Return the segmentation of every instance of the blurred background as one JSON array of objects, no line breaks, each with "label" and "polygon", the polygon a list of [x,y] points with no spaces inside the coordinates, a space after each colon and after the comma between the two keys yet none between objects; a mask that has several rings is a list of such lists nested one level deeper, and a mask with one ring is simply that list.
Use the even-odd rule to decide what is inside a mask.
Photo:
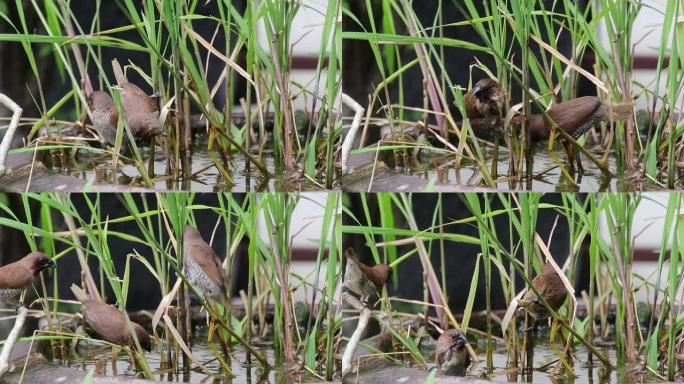
[{"label": "blurred background", "polygon": [[[478,223],[472,219],[474,214],[464,198],[465,194],[418,194],[408,195],[418,230],[466,237],[462,240],[452,239],[443,243],[432,241],[427,247],[434,269],[440,274],[444,267],[450,309],[456,313],[462,313],[465,308],[472,279],[481,248]],[[407,235],[391,235],[379,229],[370,229],[375,235],[369,235],[362,227],[384,228],[409,230],[409,226],[400,210],[393,205],[400,199],[377,195],[345,194],[344,201],[349,210],[343,217],[343,243],[345,248],[353,247],[360,258],[371,265],[376,263],[372,254],[378,254],[382,262],[388,256],[391,260],[413,253],[398,264],[395,270],[395,282],[402,282],[389,287],[390,294],[409,299],[423,300],[425,278],[413,241],[403,241]],[[636,195],[638,200],[631,225],[634,283],[640,285],[644,282],[655,284],[657,277],[658,257],[662,245],[669,193],[643,193]],[[577,222],[570,222],[568,218],[554,209],[533,210],[536,222],[535,229],[547,245],[551,254],[560,265],[570,254],[574,257],[572,261],[574,276],[570,276],[570,281],[574,282],[577,294],[588,288],[588,248],[590,240],[589,235],[579,244],[572,244],[577,235]],[[516,231],[512,229],[509,212],[497,216],[493,219],[497,237],[502,245],[521,259],[523,249],[519,246]],[[563,206],[565,199],[576,197],[578,201],[585,202],[587,198],[596,198],[597,194],[566,194],[553,193],[541,195],[540,204]],[[473,310],[485,310],[485,268],[479,268],[479,280]],[[501,282],[498,277],[492,280],[492,308],[505,309],[507,305],[501,286]],[[611,235],[603,209],[598,218],[598,233],[607,245],[612,243]],[[492,201],[490,212],[507,209],[497,196],[508,198],[508,194],[490,196]],[[652,290],[635,290],[636,300],[653,300],[646,295]],[[525,286],[519,275],[516,281],[518,292]],[[384,246],[370,249],[369,239]],[[395,213],[391,218],[387,217],[390,205]],[[667,274],[661,278],[661,286],[665,286]],[[478,199],[482,202],[484,194],[477,194]],[[618,223],[626,229],[628,224]]]},{"label": "blurred background", "polygon": [[[328,2],[324,0],[304,0],[293,22],[291,44],[292,80],[308,92],[314,92],[316,69],[323,31],[323,23]],[[39,115],[38,79],[33,76],[29,61],[20,42],[0,39],[0,91],[10,97],[24,109],[24,117],[35,117]],[[37,58],[38,71],[47,105],[51,106],[72,88],[68,77],[63,69],[56,65],[54,53],[49,44],[35,44],[30,46]],[[100,31],[114,29],[130,23],[120,1],[80,1],[69,3],[71,11],[85,27],[90,27],[89,21],[100,15]],[[123,66],[131,62],[150,74],[149,56],[148,52],[127,50],[110,47],[101,47],[101,57],[106,76],[114,82],[110,63],[115,57]],[[0,34],[22,31],[22,21],[17,11],[17,6],[14,1],[0,0],[0,13],[10,22],[0,21]],[[23,6],[26,29],[34,34],[46,34],[45,29],[31,1],[21,0],[17,3]],[[225,36],[215,30],[215,24],[197,20],[193,24],[197,33],[216,47],[225,47]],[[208,78],[210,85],[215,82],[223,68],[222,62],[212,56],[208,58]],[[139,34],[134,28],[115,32],[113,36],[138,44],[143,44]],[[246,84],[243,78],[238,76],[233,98],[234,104],[239,106],[239,99],[244,96]],[[197,13],[205,15],[216,14],[216,2],[200,2],[197,6]],[[129,71],[130,81],[139,85],[149,94],[153,92],[135,71]],[[263,23],[257,32],[262,50],[270,52],[270,43],[266,38]],[[97,82],[99,71],[93,63],[88,63],[88,71],[95,89],[101,88]],[[213,100],[218,107],[226,103],[226,91],[222,87]],[[304,97],[297,97],[294,101],[294,108],[303,108],[306,103]],[[244,10],[245,0],[237,0],[230,2],[239,9]],[[243,51],[238,57],[238,65],[245,67],[245,56]],[[0,106],[0,117],[11,115],[6,108]],[[207,50],[200,50],[199,54],[203,61],[207,60]],[[325,80],[325,69],[321,77],[321,85]],[[85,57],[85,48],[80,48]],[[75,64],[72,70],[77,71]]]},{"label": "blurred background", "polygon": [[[158,194],[132,194],[129,201],[120,194],[64,194],[60,199],[68,199],[74,206],[79,216],[87,222],[115,220],[106,227],[110,233],[106,240],[117,275],[123,277],[129,255],[136,252],[153,264],[153,246],[130,240],[145,238],[138,225],[129,221],[117,223],[115,219],[134,215],[133,204],[148,211],[157,210]],[[317,259],[324,221],[324,216],[329,197],[326,193],[301,193],[290,217],[289,236],[290,242],[286,247],[290,253],[286,256],[291,262],[289,271],[293,279],[292,300],[310,302],[312,298],[310,288],[319,272],[321,282],[325,281],[326,268],[325,263],[318,270]],[[31,232],[31,228],[50,228],[56,237],[68,237],[67,226],[62,215],[26,195],[14,194],[3,194],[0,198],[0,266],[17,260],[31,251],[25,235]],[[246,291],[248,282],[247,275],[249,238],[245,235],[238,245],[231,245],[235,250],[231,255],[228,246],[229,239],[224,220],[216,211],[209,209],[195,209],[194,214],[197,226],[205,241],[209,242],[222,260],[229,254],[232,262],[231,279],[232,294],[239,303],[239,291]],[[59,255],[58,261],[57,284],[59,297],[69,299],[73,297],[69,287],[74,283],[81,283],[81,268],[73,248],[69,249],[65,243],[49,241],[41,236],[34,236],[39,250],[46,252],[52,257]],[[130,285],[126,307],[129,311],[142,310],[155,310],[162,297],[158,282],[143,263],[130,261],[131,281],[136,282]],[[196,207],[220,207],[219,194],[195,194],[192,205]],[[272,237],[266,222],[267,218],[260,214],[256,222],[258,236],[270,248]],[[92,272],[99,271],[101,261],[92,256],[87,259]],[[115,300],[111,287],[105,282],[101,285],[110,301]],[[232,198],[244,205],[246,194],[233,194]],[[157,241],[161,244],[169,244],[165,229]],[[151,219],[153,229],[160,225],[156,214]],[[81,233],[81,241],[84,247],[90,247],[88,240]],[[93,206],[101,214],[97,217],[91,214]],[[18,228],[18,222],[29,223],[29,227]],[[55,251],[47,249],[49,243],[55,244]],[[44,194],[43,201],[50,201],[50,195]],[[260,202],[260,194],[255,194],[255,201]],[[239,222],[235,214],[232,226]],[[324,250],[324,260],[327,259],[327,246]],[[299,280],[312,284],[298,284]],[[36,297],[31,289],[29,297]],[[327,236],[332,236],[332,226]]]},{"label": "blurred background", "polygon": [[[646,0],[639,3],[641,7],[632,31],[634,68],[633,79],[637,83],[634,94],[639,94],[637,101],[637,108],[645,108],[650,101],[640,92],[642,87],[654,88],[658,57],[666,0]],[[345,39],[343,48],[345,61],[343,69],[344,91],[363,104],[368,96],[382,79],[377,64],[367,41],[351,39]],[[487,75],[481,71],[469,67],[479,62],[495,71],[493,56],[487,53],[466,50],[462,48],[440,47],[443,51],[445,69],[454,84],[467,88],[472,74],[473,82]],[[414,66],[405,73],[403,85],[395,81],[389,88],[390,98],[395,102],[401,92],[405,106],[423,107],[423,88],[415,85],[422,83],[422,74],[419,66]],[[423,26],[433,25],[439,5],[444,9],[441,16],[445,25],[461,22],[466,19],[452,2],[422,1],[413,3],[413,8]],[[346,6],[356,19],[343,15],[343,31],[371,31],[369,19],[371,12],[367,7],[368,2],[361,0],[348,0]],[[463,40],[482,45],[482,40],[473,28],[463,25],[444,29],[445,37]],[[559,51],[567,57],[572,57],[570,35],[562,32],[557,42]],[[577,90],[577,96],[592,95],[596,94],[595,87],[580,75]],[[384,15],[381,1],[372,1],[374,21],[379,26]],[[416,57],[409,43],[400,50],[401,62],[405,64]],[[587,52],[581,64],[583,68],[593,72],[595,57],[591,52]],[[605,31],[605,24],[601,20],[601,26],[597,28],[603,45],[608,49],[611,43]],[[548,11],[564,12],[563,2],[546,2]],[[520,86],[513,84],[513,104],[520,102]],[[484,5],[475,1],[479,13],[484,15]],[[520,56],[519,49],[514,46],[514,56],[519,60]],[[666,82],[661,82],[661,95],[665,93]],[[585,6],[591,2],[580,0],[575,3]],[[535,44],[533,50],[536,55],[541,55]],[[398,31],[395,33],[406,35],[408,31]]]}]

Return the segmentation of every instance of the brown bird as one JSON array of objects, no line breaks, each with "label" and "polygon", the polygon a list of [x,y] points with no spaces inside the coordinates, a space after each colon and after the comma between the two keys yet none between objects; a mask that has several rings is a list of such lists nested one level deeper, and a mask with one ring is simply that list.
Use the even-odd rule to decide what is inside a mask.
[{"label": "brown bird", "polygon": [[356,264],[361,271],[364,277],[361,283],[362,296],[367,298],[375,294],[379,295],[383,288],[391,278],[392,274],[392,269],[388,265],[383,263],[377,264],[371,267],[361,262],[352,248],[348,248],[345,252],[345,256]]},{"label": "brown bird", "polygon": [[[561,278],[551,264],[547,262],[542,267],[541,273],[532,280],[532,284],[535,288],[543,297],[551,308],[556,311],[562,306],[566,299],[568,293]],[[525,309],[535,320],[544,319],[549,318],[549,313],[547,309],[543,304],[538,295],[532,289],[528,289],[519,302],[519,306]]]},{"label": "brown bird", "polygon": [[157,103],[147,94],[134,84],[129,82],[124,82],[120,87],[122,105],[128,126],[136,140],[148,140],[162,133],[164,122],[160,118],[160,114]]},{"label": "brown bird", "polygon": [[[548,109],[547,114],[560,128],[577,140],[591,128],[599,125],[601,121],[620,120],[628,119],[631,115],[633,107],[632,103],[623,103],[615,104],[612,108],[598,97],[592,96],[586,96],[573,99],[555,105]],[[528,120],[528,124],[533,140],[549,139],[553,126],[550,120],[546,118],[541,114],[534,114]],[[569,161],[572,167],[574,155],[570,141],[563,140],[563,144]],[[579,171],[583,169],[580,159],[576,158]]]},{"label": "brown bird", "polygon": [[464,95],[464,105],[466,112],[466,116],[470,119],[483,119],[485,124],[495,128],[498,132],[506,134],[503,130],[503,118],[506,114],[507,110],[506,103],[506,93],[499,83],[492,79],[486,78],[478,81],[473,88]]},{"label": "brown bird", "polygon": [[192,285],[204,296],[218,302],[223,303],[227,298],[227,291],[222,262],[213,250],[202,238],[198,230],[194,227],[190,225],[185,225],[183,235],[183,246],[184,260],[183,273]]},{"label": "brown bird", "polygon": [[455,376],[464,376],[467,368],[470,364],[470,357],[466,345],[468,341],[465,335],[461,332],[455,329],[450,329],[442,333],[438,339],[435,354],[435,364],[443,374]]},{"label": "brown bird", "polygon": [[35,277],[43,270],[47,268],[56,268],[55,262],[42,252],[32,252],[15,262],[0,267],[0,302],[7,304],[18,304],[17,297],[26,289],[31,285]]},{"label": "brown bird", "polygon": [[116,109],[115,104],[111,96],[107,93],[103,91],[94,91],[88,98],[88,105],[91,111],[93,127],[102,138],[105,144],[114,145],[116,140],[118,117],[118,113]]},{"label": "brown bird", "polygon": [[[72,284],[71,289],[78,301],[81,302],[83,315],[85,322],[100,336],[105,340],[117,345],[130,346],[134,346],[134,341],[126,320],[121,311],[113,305],[106,304],[98,299],[91,298],[78,286]],[[142,348],[151,352],[151,341],[148,333],[143,327],[131,321],[131,325]]]},{"label": "brown bird", "polygon": [[112,62],[112,67],[118,86],[116,87],[120,92],[122,106],[126,121],[136,141],[147,141],[151,139],[155,136],[163,133],[165,118],[164,114],[160,114],[159,108],[155,100],[136,85],[128,81],[119,62],[115,58]]}]

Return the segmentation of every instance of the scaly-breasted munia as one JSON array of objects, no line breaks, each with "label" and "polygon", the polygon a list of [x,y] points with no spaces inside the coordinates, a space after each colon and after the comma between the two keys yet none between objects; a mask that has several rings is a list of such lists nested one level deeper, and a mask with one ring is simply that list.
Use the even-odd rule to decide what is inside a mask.
[{"label": "scaly-breasted munia", "polygon": [[8,304],[16,304],[15,299],[26,289],[31,285],[35,277],[43,270],[47,268],[56,268],[56,263],[45,254],[40,252],[32,252],[15,262],[0,267],[0,302]]},{"label": "scaly-breasted munia", "polygon": [[112,68],[118,85],[115,87],[120,91],[121,102],[126,121],[129,128],[136,141],[146,141],[153,138],[157,135],[162,134],[166,116],[160,113],[157,103],[152,98],[136,85],[128,81],[119,62],[115,58],[112,62]]},{"label": "scaly-breasted munia", "polygon": [[105,144],[114,145],[116,140],[118,117],[118,113],[116,109],[115,104],[111,96],[107,93],[103,91],[94,91],[88,98],[88,105],[91,111],[91,118],[94,129],[102,138]]},{"label": "scaly-breasted munia", "polygon": [[435,354],[435,364],[443,374],[457,376],[464,376],[466,372],[467,368],[470,364],[470,357],[466,345],[468,341],[466,337],[462,332],[455,329],[449,329],[442,333],[438,339]]},{"label": "scaly-breasted munia", "polygon": [[183,273],[191,284],[204,296],[220,303],[227,299],[227,291],[222,262],[210,246],[202,239],[201,235],[197,229],[190,225],[185,225],[183,235],[183,246],[184,260]]},{"label": "scaly-breasted munia", "polygon": [[[598,97],[594,96],[586,96],[572,99],[568,101],[559,103],[549,108],[547,113],[552,120],[564,131],[575,139],[578,139],[591,128],[596,126],[602,121],[617,120],[623,120],[629,117],[632,112],[632,104],[628,103],[615,104],[612,108]],[[534,139],[545,139],[549,138],[553,126],[552,123],[541,114],[534,114],[528,120],[528,126],[532,133]]]},{"label": "scaly-breasted munia", "polygon": [[160,121],[160,114],[157,103],[147,94],[141,89],[133,83],[127,82],[120,85],[122,106],[126,117],[126,121],[136,141],[140,139],[145,140],[150,139],[162,132],[164,121]]},{"label": "scaly-breasted munia", "polygon": [[[542,272],[532,280],[532,284],[535,288],[544,298],[550,307],[556,312],[566,300],[568,292],[561,278],[551,264],[547,262],[542,267]],[[529,287],[525,294],[519,301],[519,306],[525,309],[536,320],[548,318],[549,313],[537,294]]]},{"label": "scaly-breasted munia", "polygon": [[[119,86],[122,106],[126,121],[136,142],[144,142],[163,132],[163,124],[157,104],[153,99],[133,83],[126,82]],[[88,98],[88,103],[92,113],[92,125],[107,144],[114,145],[117,131],[118,115],[115,104],[111,96],[103,91],[94,91]],[[123,140],[126,142],[126,135]]]},{"label": "scaly-breasted munia", "polygon": [[[105,303],[95,298],[91,298],[78,286],[72,284],[71,289],[77,299],[82,305],[82,312],[86,324],[105,340],[117,345],[130,346],[134,346],[134,341],[126,320],[124,316],[120,310],[114,306]],[[143,327],[131,321],[131,325],[142,348],[151,352],[151,341],[148,333]]]},{"label": "scaly-breasted munia", "polygon": [[[555,105],[549,108],[547,112],[551,120],[540,114],[534,114],[527,119],[530,132],[533,140],[549,139],[553,126],[551,119],[564,131],[577,140],[590,129],[599,125],[601,121],[624,120],[631,116],[633,107],[632,103],[620,103],[610,106],[602,101],[598,96],[586,96],[572,99]],[[567,140],[563,140],[564,148],[571,166],[573,166],[573,156],[571,145]],[[582,170],[582,165],[578,157],[577,162],[578,169]]]},{"label": "scaly-breasted munia", "polygon": [[388,265],[383,263],[377,264],[371,267],[361,262],[352,248],[348,248],[345,252],[345,256],[356,264],[363,274],[363,278],[361,284],[362,295],[367,298],[375,294],[379,295],[383,288],[391,278],[392,274],[392,269]]},{"label": "scaly-breasted munia", "polygon": [[492,79],[486,78],[478,81],[473,88],[464,95],[464,104],[466,115],[469,119],[482,119],[493,128],[500,132],[503,132],[503,117],[507,114],[506,101],[506,93],[499,83]]}]

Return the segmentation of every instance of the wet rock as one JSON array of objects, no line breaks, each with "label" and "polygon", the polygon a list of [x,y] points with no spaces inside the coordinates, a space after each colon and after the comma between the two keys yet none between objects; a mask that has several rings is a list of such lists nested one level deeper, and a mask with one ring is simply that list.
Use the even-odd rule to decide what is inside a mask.
[{"label": "wet rock", "polygon": [[[24,359],[15,360],[14,363],[16,368],[2,377],[2,383],[12,384],[17,383],[47,384],[62,383],[80,383],[84,381],[89,372],[75,368],[64,367],[51,364],[41,354],[36,354],[29,358],[25,371],[23,369]],[[149,383],[149,381],[122,376],[114,377],[107,377],[95,375],[90,382],[94,384],[138,384]]]},{"label": "wet rock", "polygon": [[490,190],[486,188],[448,184],[437,181],[433,182],[422,177],[404,174],[390,169],[384,162],[375,160],[375,152],[371,151],[358,154],[351,154],[349,165],[353,172],[339,178],[339,182],[343,191],[348,192],[373,192],[386,191],[409,192],[485,192]]},{"label": "wet rock", "polygon": [[48,169],[40,162],[32,163],[32,158],[25,156],[16,156],[10,155],[8,158],[8,173],[0,177],[1,183],[0,190],[4,192],[12,192],[19,193],[28,190],[35,192],[79,192],[87,190],[93,192],[150,192],[150,189],[135,187],[131,187],[124,185],[116,185],[95,183],[91,183],[87,180],[75,176],[67,175]]},{"label": "wet rock", "polygon": [[[366,370],[362,370],[357,374],[349,374],[343,381],[343,383],[422,383],[426,381],[431,372],[415,368],[390,366],[376,366],[372,369]],[[445,376],[438,372],[435,375],[434,383],[449,383],[456,384],[461,383],[466,384],[491,384],[491,381],[467,377],[463,377]]]}]

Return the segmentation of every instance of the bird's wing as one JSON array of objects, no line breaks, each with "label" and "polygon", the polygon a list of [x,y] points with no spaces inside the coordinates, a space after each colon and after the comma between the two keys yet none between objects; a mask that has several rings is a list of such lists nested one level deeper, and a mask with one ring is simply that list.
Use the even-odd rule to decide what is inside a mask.
[{"label": "bird's wing", "polygon": [[0,267],[0,289],[8,289],[23,288],[31,284],[33,280],[33,275],[31,271],[23,265],[17,262]]},{"label": "bird's wing", "polygon": [[596,97],[587,97],[585,98],[579,98],[570,104],[569,103],[565,103],[562,108],[557,108],[549,110],[549,114],[559,126],[562,129],[567,132],[572,132],[576,129],[578,124],[586,119],[590,116],[600,107],[601,103],[600,99]]},{"label": "bird's wing", "polygon": [[203,242],[194,242],[189,244],[185,243],[186,251],[186,256],[188,255],[193,258],[206,274],[213,281],[224,289],[225,289],[225,283],[222,264],[221,261],[212,248],[207,244]]},{"label": "bird's wing", "polygon": [[125,110],[135,110],[143,112],[152,112],[157,110],[157,106],[154,102],[144,91],[134,84],[130,83],[125,83],[123,87],[126,94],[128,94],[128,97],[122,97],[122,103]]},{"label": "bird's wing", "polygon": [[113,343],[122,344],[128,330],[125,326],[125,320],[121,312],[113,306],[104,303],[96,299],[88,299],[83,304],[83,311],[85,319],[88,325],[103,338]]}]

